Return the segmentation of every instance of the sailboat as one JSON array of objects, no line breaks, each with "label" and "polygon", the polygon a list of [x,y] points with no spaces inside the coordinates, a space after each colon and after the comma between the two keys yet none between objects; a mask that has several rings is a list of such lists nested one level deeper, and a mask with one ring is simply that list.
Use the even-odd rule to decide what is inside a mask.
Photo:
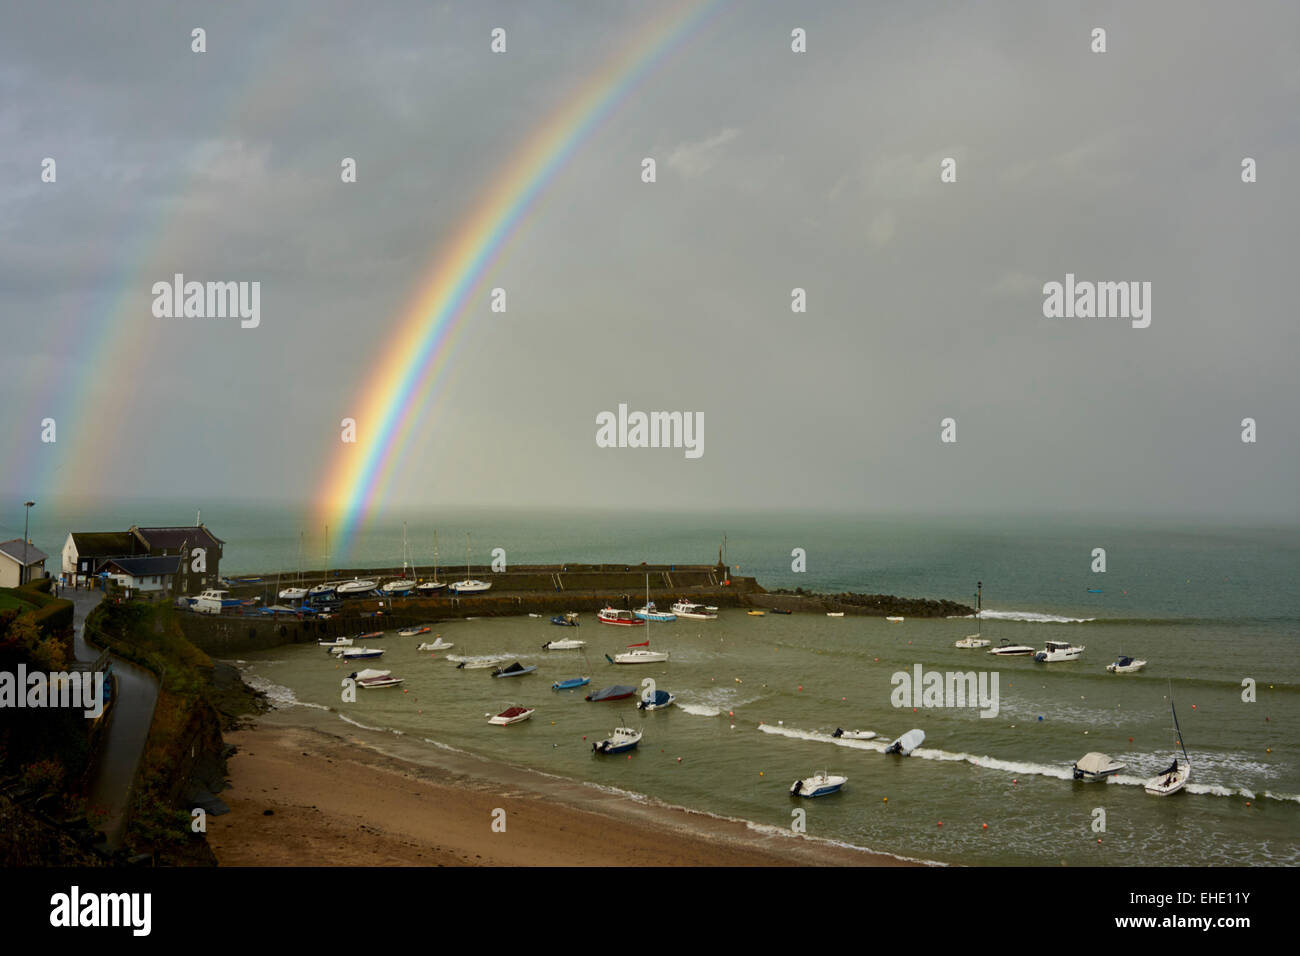
[{"label": "sailboat", "polygon": [[408,551],[406,525],[404,522],[403,529],[403,553],[402,578],[383,583],[381,590],[387,595],[403,595],[408,594],[416,587],[417,583],[410,575],[408,569]]},{"label": "sailboat", "polygon": [[987,647],[991,642],[982,638],[982,625],[981,621],[982,605],[982,582],[977,582],[977,611],[976,615],[977,627],[977,633],[966,637],[955,642],[955,647],[967,649]]},{"label": "sailboat", "polygon": [[[334,594],[335,590],[335,584],[327,581],[310,588],[308,593],[311,598],[322,598]],[[329,553],[328,544],[328,526],[325,526],[325,552],[326,576],[328,576]]]},{"label": "sailboat", "polygon": [[429,593],[442,589],[446,587],[445,583],[438,581],[438,572],[437,574],[438,562],[437,534],[435,529],[434,534],[434,572],[431,580],[420,583],[417,587],[418,591]]},{"label": "sailboat", "polygon": [[450,584],[450,590],[457,594],[485,592],[491,588],[492,583],[470,578],[470,534],[467,532],[466,571],[466,579]]},{"label": "sailboat", "polygon": [[301,586],[301,581],[302,571],[301,564],[302,542],[302,534],[300,531],[300,541],[298,553],[298,582],[296,586],[285,588],[278,592],[278,597],[282,600],[301,600],[307,597],[310,590]]},{"label": "sailboat", "polygon": [[1172,763],[1168,768],[1146,782],[1144,788],[1146,793],[1161,796],[1166,796],[1182,790],[1190,779],[1191,769],[1190,761],[1187,755],[1178,723],[1170,684],[1170,695],[1171,711],[1176,737],[1176,742],[1182,753],[1181,761],[1176,754]]}]

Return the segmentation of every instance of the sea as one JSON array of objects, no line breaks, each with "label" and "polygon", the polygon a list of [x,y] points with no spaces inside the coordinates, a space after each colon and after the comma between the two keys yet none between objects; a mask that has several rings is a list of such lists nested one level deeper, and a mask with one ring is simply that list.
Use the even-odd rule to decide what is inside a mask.
[{"label": "sea", "polygon": [[[487,564],[499,547],[509,563],[713,563],[723,553],[734,574],[753,575],[764,587],[878,593],[975,603],[976,582],[982,582],[983,617],[903,620],[807,613],[755,616],[724,608],[716,621],[679,621],[632,629],[603,626],[587,613],[576,630],[552,626],[547,618],[468,618],[432,624],[452,649],[431,654],[393,631],[370,643],[386,650],[379,662],[343,665],[315,646],[295,645],[245,655],[239,666],[289,714],[299,707],[348,726],[396,734],[434,749],[458,750],[651,801],[744,822],[758,830],[938,863],[984,865],[1295,865],[1300,862],[1300,582],[1300,536],[1294,526],[1253,527],[1171,518],[970,515],[945,517],[756,512],[662,513],[472,509],[376,515],[346,555],[325,556],[325,535],[305,509],[277,502],[204,502],[201,520],[225,541],[223,574],[287,574],[302,566],[400,568],[404,528],[414,562],[431,563],[435,528],[445,581],[469,546],[474,564]],[[32,540],[56,555],[68,531],[193,522],[193,503],[143,500],[32,509]],[[997,677],[997,709],[900,697],[920,671]],[[1086,647],[1078,661],[1048,664],[953,647],[976,629],[994,645],[1065,640]],[[614,683],[643,687],[645,679],[677,696],[674,707],[640,711],[632,700],[589,704],[583,695]],[[1173,797],[1148,796],[1142,785],[1186,748],[1192,782]],[[390,670],[405,683],[343,700],[342,678],[362,665]],[[1093,750],[1120,760],[1126,768],[1106,783],[1075,782],[1072,763]],[[524,678],[496,679],[485,669],[457,669],[454,658],[491,655],[538,667]],[[619,726],[638,727],[645,735],[632,757],[594,755],[591,745]],[[848,777],[841,792],[812,800],[790,797],[792,782],[820,771]],[[667,663],[621,667],[605,657],[644,639],[671,655]],[[883,753],[889,741],[914,728],[925,732],[925,743],[907,758]],[[532,720],[504,728],[486,718],[516,703],[537,709]],[[1104,667],[1122,654],[1148,661],[1136,675],[1110,675]],[[546,651],[543,643],[564,636],[587,641],[582,651]],[[581,691],[553,691],[553,681],[590,675]],[[874,739],[836,739],[836,728],[875,732]]]}]

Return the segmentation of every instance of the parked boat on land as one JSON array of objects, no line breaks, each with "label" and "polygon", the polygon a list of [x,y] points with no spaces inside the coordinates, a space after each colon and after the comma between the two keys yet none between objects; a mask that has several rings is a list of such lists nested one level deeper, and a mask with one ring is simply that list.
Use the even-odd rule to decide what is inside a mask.
[{"label": "parked boat on land", "polygon": [[1125,768],[1125,764],[1103,753],[1097,752],[1091,752],[1078,759],[1073,766],[1073,779],[1088,782],[1102,781],[1107,777],[1117,774]]},{"label": "parked boat on land", "polygon": [[446,584],[442,582],[438,581],[438,559],[437,534],[435,529],[434,536],[434,569],[433,576],[430,580],[422,582],[417,585],[417,591],[427,595],[445,588]]},{"label": "parked boat on land", "polygon": [[470,534],[467,532],[466,561],[466,579],[450,584],[450,590],[457,594],[483,593],[493,587],[490,582],[470,578]]},{"label": "parked boat on land", "polygon": [[831,775],[824,771],[807,778],[795,780],[790,790],[791,796],[806,797],[818,797],[827,795],[840,791],[847,782],[847,777],[839,775]]},{"label": "parked boat on land", "polygon": [[219,589],[208,589],[201,592],[191,605],[191,609],[198,613],[217,615],[221,614],[224,608],[233,607],[240,603],[238,599],[230,598],[230,591]]},{"label": "parked boat on land", "polygon": [[370,579],[355,578],[337,585],[335,589],[336,593],[340,595],[356,595],[368,593],[374,591],[378,585],[375,581]]},{"label": "parked boat on land", "polygon": [[417,581],[409,574],[407,531],[406,523],[404,521],[403,530],[402,573],[400,578],[386,582],[381,587],[381,591],[388,596],[409,595],[417,586]]},{"label": "parked boat on land", "polygon": [[614,730],[610,737],[592,744],[595,753],[608,755],[622,753],[636,748],[643,737],[643,733],[632,728],[620,727]]},{"label": "parked boat on land", "polygon": [[489,719],[489,723],[502,726],[520,722],[529,719],[535,713],[535,708],[528,708],[520,706],[513,706]]}]

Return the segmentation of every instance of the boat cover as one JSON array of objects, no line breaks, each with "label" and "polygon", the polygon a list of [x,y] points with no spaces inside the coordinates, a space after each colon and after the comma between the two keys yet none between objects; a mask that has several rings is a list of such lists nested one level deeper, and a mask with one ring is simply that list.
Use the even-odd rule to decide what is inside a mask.
[{"label": "boat cover", "polygon": [[1117,771],[1125,766],[1106,754],[1097,752],[1090,752],[1076,762],[1075,767],[1080,770],[1090,774],[1098,775]]},{"label": "boat cover", "polygon": [[594,702],[614,698],[620,698],[629,696],[635,692],[636,687],[628,685],[612,685],[601,690],[587,697],[587,700]]}]

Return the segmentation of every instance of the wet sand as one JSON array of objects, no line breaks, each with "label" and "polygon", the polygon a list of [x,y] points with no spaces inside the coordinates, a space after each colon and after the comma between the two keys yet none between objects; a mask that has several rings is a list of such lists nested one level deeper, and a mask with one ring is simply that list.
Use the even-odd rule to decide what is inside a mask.
[{"label": "wet sand", "polygon": [[[229,761],[231,788],[219,795],[232,812],[208,818],[208,841],[222,866],[746,866],[818,865],[905,866],[899,859],[806,839],[753,830],[741,822],[720,819],[582,785],[578,783],[377,732],[345,727],[334,714],[296,708],[262,715],[251,728],[225,735],[239,750]],[[504,833],[492,829],[497,810],[504,810]]]}]

